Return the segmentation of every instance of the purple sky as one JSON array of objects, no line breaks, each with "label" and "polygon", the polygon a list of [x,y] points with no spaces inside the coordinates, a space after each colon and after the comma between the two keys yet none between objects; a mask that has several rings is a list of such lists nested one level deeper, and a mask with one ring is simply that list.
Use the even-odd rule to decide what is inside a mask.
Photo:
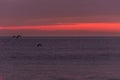
[{"label": "purple sky", "polygon": [[[120,12],[119,7],[120,9],[120,0],[0,0],[0,24],[1,26],[26,25],[41,25],[61,23],[81,22],[119,22],[120,20]],[[110,18],[112,19],[114,20],[110,20]]]}]

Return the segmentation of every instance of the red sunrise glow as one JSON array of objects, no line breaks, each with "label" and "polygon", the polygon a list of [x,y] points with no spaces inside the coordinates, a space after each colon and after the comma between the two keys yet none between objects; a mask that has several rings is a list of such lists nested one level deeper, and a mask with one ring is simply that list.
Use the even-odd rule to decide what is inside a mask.
[{"label": "red sunrise glow", "polygon": [[74,24],[65,24],[53,25],[39,26],[22,26],[8,27],[0,27],[1,30],[22,30],[20,29],[25,30],[31,30],[29,29],[36,30],[48,30],[52,31],[57,30],[81,30],[96,31],[106,31],[115,32],[119,32],[120,30],[120,23],[78,23]]}]

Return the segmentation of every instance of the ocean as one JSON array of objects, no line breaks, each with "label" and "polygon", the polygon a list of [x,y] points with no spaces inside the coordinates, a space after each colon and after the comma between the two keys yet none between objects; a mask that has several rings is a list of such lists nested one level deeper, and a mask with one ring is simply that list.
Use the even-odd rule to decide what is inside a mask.
[{"label": "ocean", "polygon": [[[17,39],[9,37],[0,37],[0,80],[120,80],[120,37],[24,37]],[[40,42],[41,46],[37,46]]]}]

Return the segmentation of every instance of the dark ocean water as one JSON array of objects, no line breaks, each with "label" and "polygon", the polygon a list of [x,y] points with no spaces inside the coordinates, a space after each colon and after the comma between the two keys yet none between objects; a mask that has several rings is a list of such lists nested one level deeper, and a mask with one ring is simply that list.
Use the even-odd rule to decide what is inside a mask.
[{"label": "dark ocean water", "polygon": [[[120,80],[120,37],[25,37],[18,39],[13,38],[9,37],[0,37],[0,78],[2,77],[4,79],[0,79],[0,80]],[[37,47],[38,42],[39,43],[43,44],[42,45],[41,47]]]}]

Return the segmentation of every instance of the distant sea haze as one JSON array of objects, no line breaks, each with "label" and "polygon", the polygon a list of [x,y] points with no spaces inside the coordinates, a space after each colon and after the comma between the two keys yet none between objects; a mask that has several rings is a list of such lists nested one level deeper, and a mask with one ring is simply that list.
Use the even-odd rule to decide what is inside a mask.
[{"label": "distant sea haze", "polygon": [[[120,64],[119,65],[120,59],[120,37],[22,37],[18,39],[17,39],[10,37],[0,37],[0,75],[3,79],[0,80],[120,80],[120,74],[119,70]],[[39,46],[36,45],[41,44],[42,46],[37,47]]]}]

